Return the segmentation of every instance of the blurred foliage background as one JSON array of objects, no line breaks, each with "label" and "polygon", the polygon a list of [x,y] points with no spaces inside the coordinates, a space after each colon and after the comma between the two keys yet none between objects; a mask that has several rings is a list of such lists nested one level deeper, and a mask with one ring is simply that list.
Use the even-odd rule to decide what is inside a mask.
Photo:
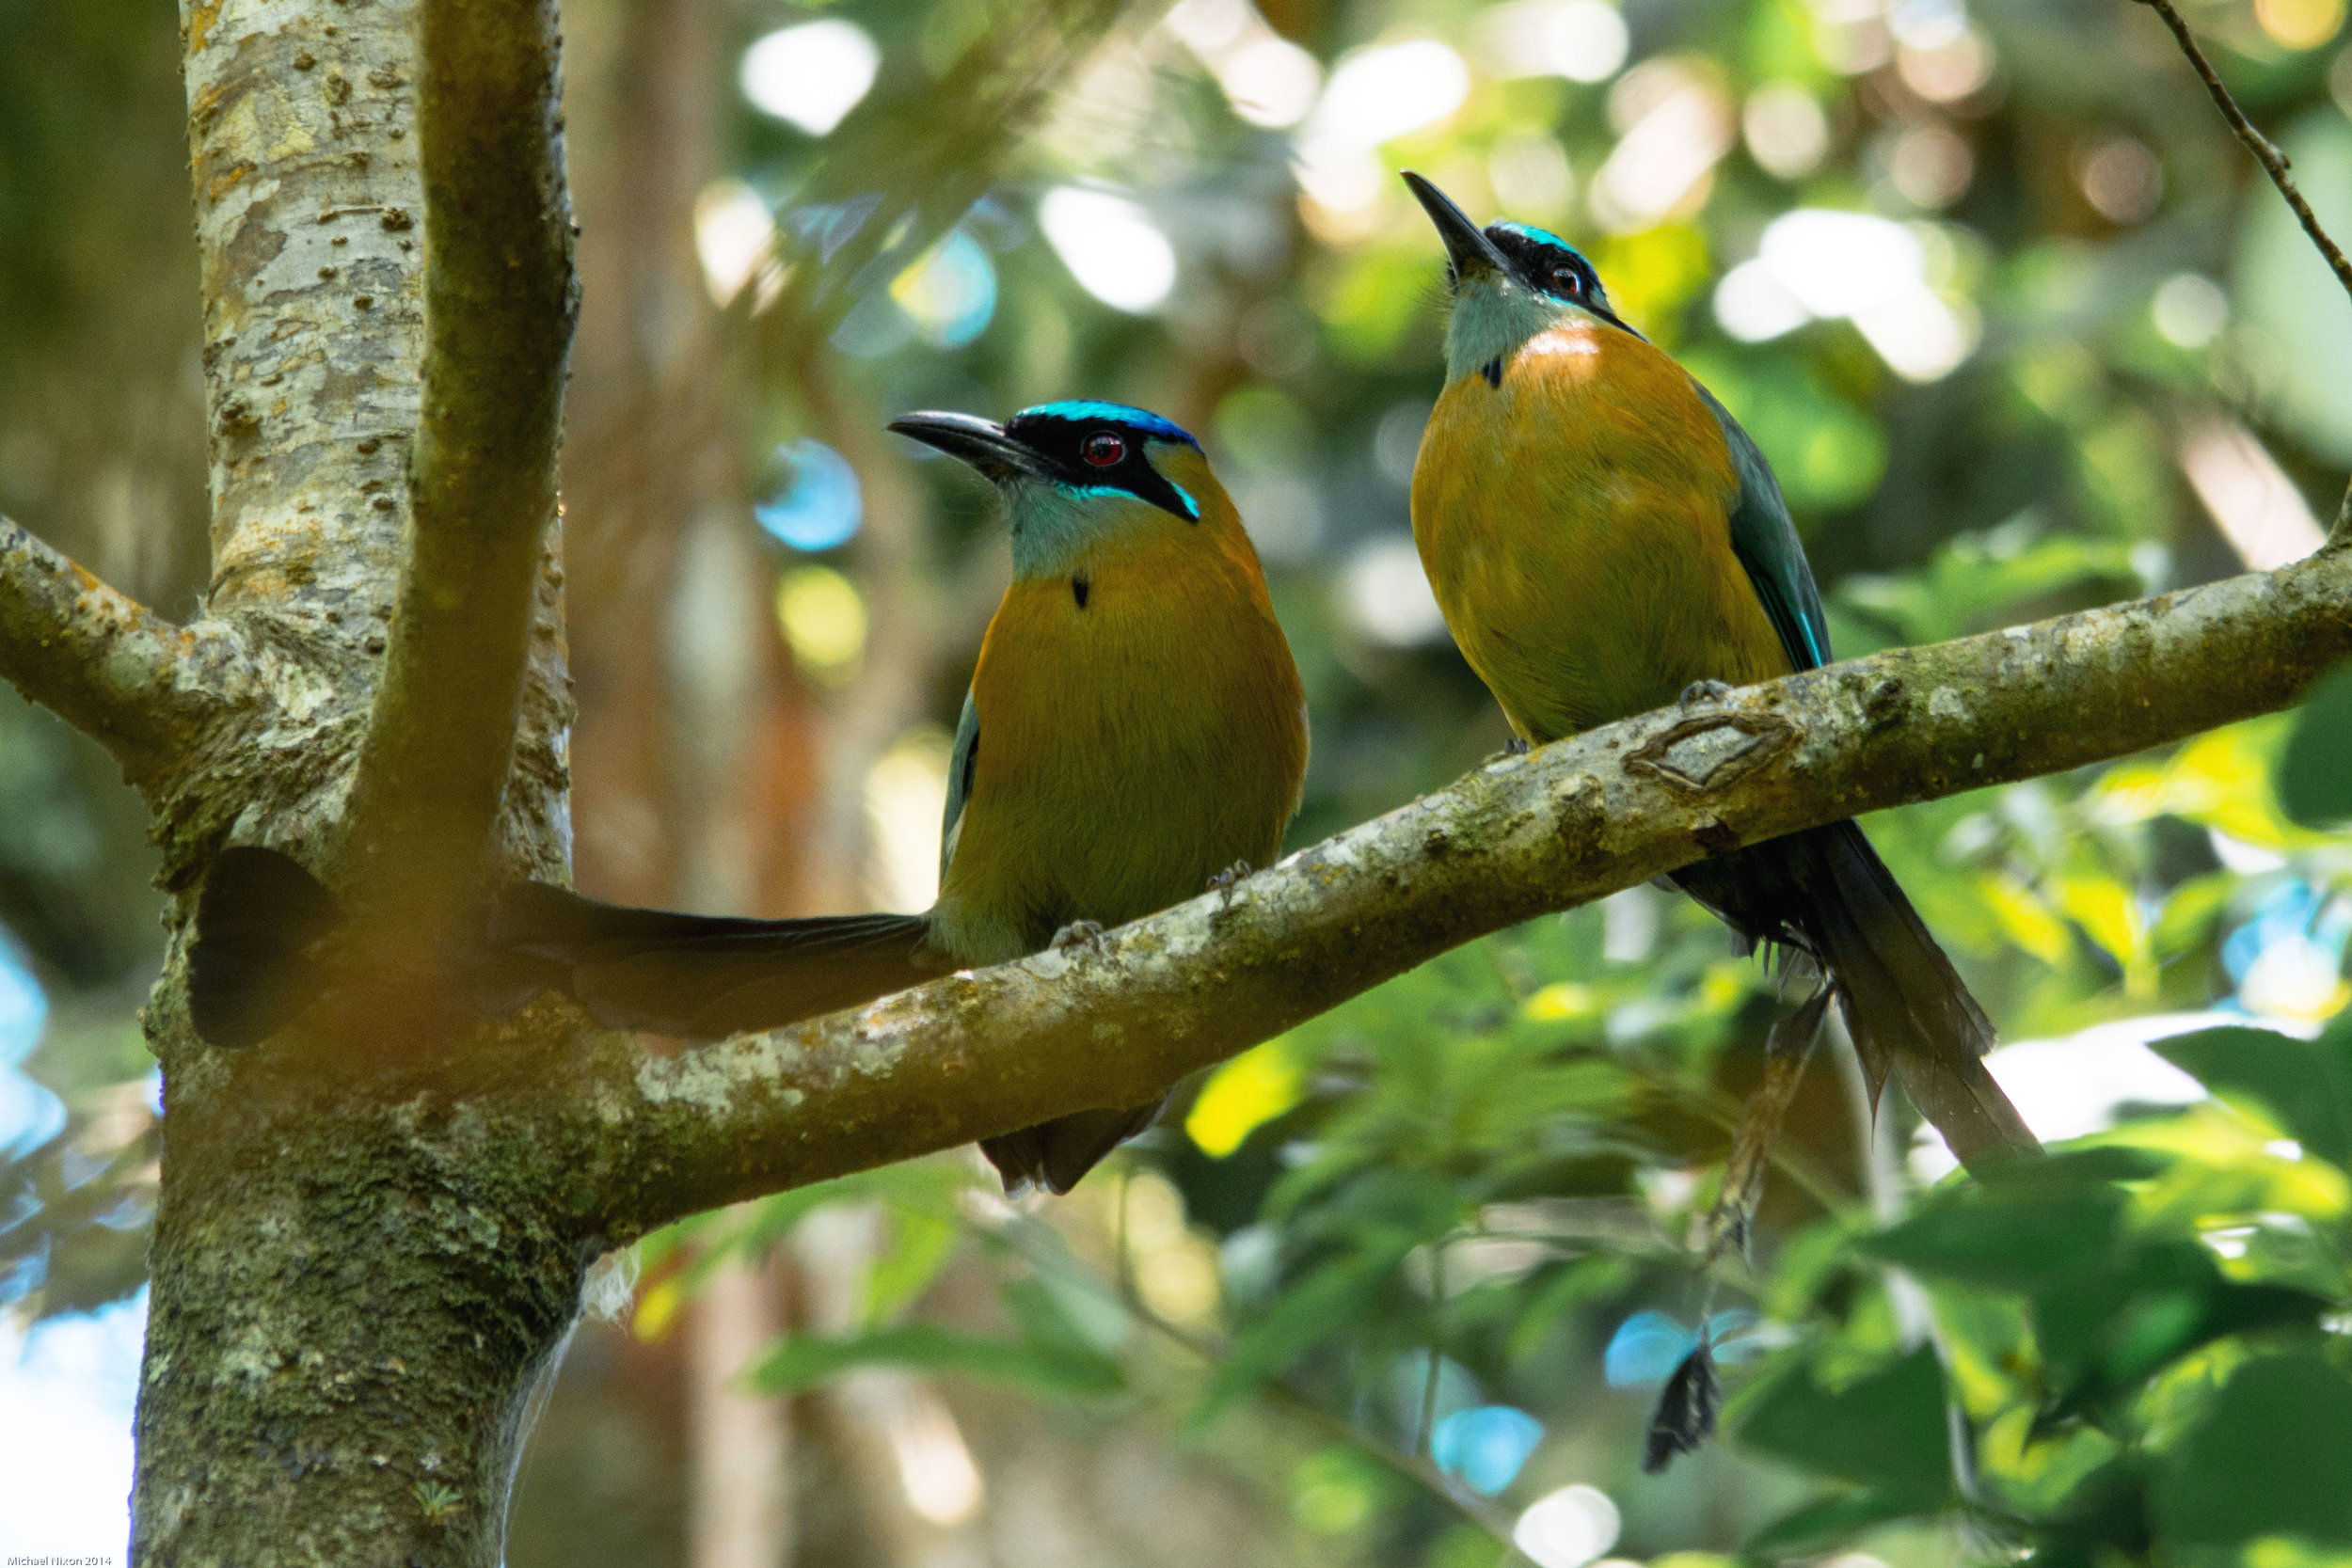
[{"label": "blurred foliage background", "polygon": [[[1623,312],[1719,392],[1775,463],[1850,657],[2281,563],[2315,546],[2352,452],[2352,312],[2148,12],[2123,0],[1401,0],[942,1],[570,0],[564,65],[587,311],[575,360],[566,477],[580,884],[601,895],[773,914],[929,902],[949,728],[1007,562],[977,485],[880,432],[889,413],[1105,396],[1160,409],[1200,435],[1255,535],[1311,695],[1314,750],[1300,845],[1438,786],[1503,743],[1502,721],[1448,641],[1409,545],[1406,486],[1439,372],[1437,242],[1393,173],[1424,171],[1470,210],[1549,225],[1588,249]],[[2346,1004],[2352,685],[2147,758],[1874,817],[1870,832],[2010,1041],[1995,1067],[2059,1159],[1968,1185],[1895,1099],[1872,1125],[1828,1052],[1801,1093],[1749,1271],[1706,1287],[1690,1246],[1781,997],[1693,906],[1645,887],[1462,950],[1216,1070],[1071,1200],[1007,1207],[963,1152],[702,1218],[605,1267],[521,1478],[509,1560],[524,1564],[1489,1564],[1821,1557],[1906,1568],[2000,1557],[2287,1567],[2352,1556],[2352,1032]],[[158,1100],[135,1014],[160,951],[141,811],[93,747],[0,693],[0,1519],[121,1519]],[[190,612],[205,579],[198,317],[172,11],[152,0],[0,1],[0,507],[171,615]],[[2352,65],[2343,0],[2202,0],[2182,8],[2337,233],[2352,232]],[[1724,1440],[1655,1478],[1638,1467],[1651,1402],[1706,1316],[1733,1386]]]}]

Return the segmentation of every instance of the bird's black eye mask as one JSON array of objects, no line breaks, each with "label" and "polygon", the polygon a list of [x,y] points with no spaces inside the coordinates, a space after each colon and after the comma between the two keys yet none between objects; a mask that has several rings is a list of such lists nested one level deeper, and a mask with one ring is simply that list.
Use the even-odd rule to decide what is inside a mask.
[{"label": "bird's black eye mask", "polygon": [[1199,447],[1193,436],[1170,421],[1120,405],[1078,402],[1045,404],[1018,413],[1004,425],[1005,436],[1036,455],[1046,477],[1080,495],[1120,493],[1135,497],[1193,524],[1201,515],[1197,499],[1160,472],[1145,455],[1151,440]]},{"label": "bird's black eye mask", "polygon": [[1508,262],[1516,280],[1537,293],[1574,305],[1624,330],[1632,331],[1614,312],[1595,269],[1583,256],[1556,236],[1529,225],[1506,221],[1489,225],[1483,232]]}]

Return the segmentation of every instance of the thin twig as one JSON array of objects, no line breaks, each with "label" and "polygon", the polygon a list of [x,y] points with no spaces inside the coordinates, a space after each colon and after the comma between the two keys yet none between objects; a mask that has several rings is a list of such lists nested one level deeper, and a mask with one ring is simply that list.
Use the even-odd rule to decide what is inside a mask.
[{"label": "thin twig", "polygon": [[[2137,0],[2156,11],[2173,34],[2218,109],[2238,138],[2255,157],[2296,214],[2301,226],[2347,293],[2352,298],[2352,262],[2330,238],[2290,174],[2290,162],[2283,152],[2250,122],[2202,52],[2189,27],[2169,0]],[[2340,548],[2352,544],[2352,489],[2348,487],[2329,532],[2327,548]]]},{"label": "thin twig", "polygon": [[1413,1450],[1416,1455],[1434,1460],[1434,1432],[1442,1365],[1443,1314],[1445,1296],[1445,1243],[1442,1239],[1431,1244],[1432,1288],[1428,1364],[1422,1390]]}]

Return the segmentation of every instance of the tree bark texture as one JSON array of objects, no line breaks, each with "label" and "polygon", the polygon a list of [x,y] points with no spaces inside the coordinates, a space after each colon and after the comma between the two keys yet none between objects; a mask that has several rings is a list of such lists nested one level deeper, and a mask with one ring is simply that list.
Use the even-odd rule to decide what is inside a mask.
[{"label": "tree bark texture", "polygon": [[[223,844],[263,842],[382,887],[478,877],[487,843],[509,872],[561,878],[568,858],[564,733],[568,717],[557,577],[546,548],[571,288],[556,125],[553,5],[422,0],[186,0],[182,14],[205,336],[215,575],[204,616],[177,636],[127,619],[90,584],[72,620],[111,641],[107,688],[196,694],[151,709],[168,732],[131,771],[158,816],[167,887],[183,894]],[[177,943],[147,1023],[167,1077],[167,1153],[152,1252],[153,1303],[137,1426],[133,1557],[141,1563],[495,1562],[526,1406],[575,1315],[583,1254],[553,1166],[426,1086],[449,1082],[429,1059],[361,1087],[332,1040],[310,1041],[301,1063],[232,1060],[204,1051],[187,1031]],[[421,36],[441,34],[445,109],[430,148],[417,122]],[[50,702],[18,640],[1,634],[8,673]]]},{"label": "tree bark texture", "polygon": [[[490,1564],[499,1560],[505,1497],[532,1405],[577,1314],[581,1271],[596,1255],[683,1213],[1095,1107],[1148,1101],[1179,1078],[1479,934],[1621,889],[1708,853],[1850,815],[2106,759],[2286,705],[2352,646],[2352,550],[2273,572],[1930,648],[1898,651],[1635,719],[1479,769],[1452,787],[1294,856],[1272,870],[1083,946],[954,976],[851,1012],[662,1058],[547,997],[496,1027],[433,1033],[433,967],[385,982],[378,1052],[316,1029],[233,1056],[204,1050],[186,1026],[181,927],[146,1021],[167,1084],[166,1156],[152,1255],[153,1307],[138,1412],[133,1558],[141,1564]],[[224,845],[265,842],[319,867],[345,893],[389,887],[401,920],[492,865],[504,874],[562,878],[568,859],[563,609],[546,538],[571,293],[550,8],[544,0],[184,0],[183,18],[205,327],[215,578],[202,617],[174,627],[104,587],[11,524],[0,523],[0,673],[109,744],[155,813],[167,889],[184,895]],[[414,86],[481,73],[418,128]]]}]

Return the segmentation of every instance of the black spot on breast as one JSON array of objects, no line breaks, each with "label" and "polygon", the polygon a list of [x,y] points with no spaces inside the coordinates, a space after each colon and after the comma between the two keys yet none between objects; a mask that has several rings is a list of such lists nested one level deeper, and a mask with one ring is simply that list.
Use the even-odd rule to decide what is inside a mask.
[{"label": "black spot on breast", "polygon": [[1088,607],[1090,591],[1090,581],[1085,575],[1076,575],[1071,580],[1071,585],[1076,606],[1083,610]]},{"label": "black spot on breast", "polygon": [[1503,366],[1502,357],[1499,356],[1482,367],[1481,372],[1491,388],[1499,389],[1502,377]]}]

